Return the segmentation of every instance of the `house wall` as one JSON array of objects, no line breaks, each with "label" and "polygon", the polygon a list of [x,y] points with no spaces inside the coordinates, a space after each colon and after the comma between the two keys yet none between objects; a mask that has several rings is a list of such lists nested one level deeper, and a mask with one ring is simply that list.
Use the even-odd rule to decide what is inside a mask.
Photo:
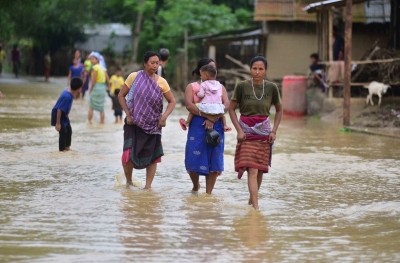
[{"label": "house wall", "polygon": [[[266,56],[269,64],[267,72],[268,79],[282,79],[285,75],[298,74],[306,74],[308,69],[310,54],[318,51],[318,46],[315,24],[300,22],[268,22],[268,37],[266,47]],[[360,60],[372,46],[377,39],[380,47],[387,47],[389,40],[389,28],[388,24],[353,24],[352,49],[352,60]]]},{"label": "house wall", "polygon": [[378,39],[378,46],[385,48],[388,46],[390,40],[390,36],[389,32],[390,30],[388,22],[387,24],[371,24],[367,25],[363,24],[353,24],[352,34],[352,60],[360,60]]},{"label": "house wall", "polygon": [[286,75],[299,74],[306,74],[309,63],[309,55],[312,53],[317,52],[317,40],[315,24],[298,22],[268,22],[268,33],[266,53],[266,57],[269,64],[267,72],[267,77],[271,79],[278,79],[282,78]]}]

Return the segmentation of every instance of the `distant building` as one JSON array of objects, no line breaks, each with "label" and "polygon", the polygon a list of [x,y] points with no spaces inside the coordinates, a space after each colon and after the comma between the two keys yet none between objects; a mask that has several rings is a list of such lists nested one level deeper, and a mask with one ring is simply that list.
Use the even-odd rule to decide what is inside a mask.
[{"label": "distant building", "polygon": [[[343,34],[344,23],[343,18],[343,8],[345,0],[313,1],[287,0],[282,1],[274,0],[257,0],[255,4],[254,19],[265,24],[268,31],[266,46],[266,56],[270,63],[267,75],[272,78],[280,78],[289,74],[305,73],[308,63],[308,58],[311,53],[318,52],[323,60],[332,60],[332,32],[334,25],[338,28],[339,34]],[[390,20],[390,0],[353,0],[353,20],[352,55],[353,59],[360,59],[365,53],[377,40],[384,45],[389,42]]]},{"label": "distant building", "polygon": [[87,38],[86,42],[79,42],[75,44],[75,48],[85,51],[89,52],[94,50],[99,51],[108,50],[120,55],[129,50],[131,46],[132,40],[132,35],[130,26],[118,23],[112,23],[108,24],[100,24],[92,26],[84,26],[84,32]]}]

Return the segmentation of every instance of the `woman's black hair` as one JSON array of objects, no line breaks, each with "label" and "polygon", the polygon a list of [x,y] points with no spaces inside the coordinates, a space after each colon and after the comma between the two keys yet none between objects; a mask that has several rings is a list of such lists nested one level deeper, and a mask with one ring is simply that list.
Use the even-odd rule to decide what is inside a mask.
[{"label": "woman's black hair", "polygon": [[254,63],[260,61],[264,63],[265,69],[267,69],[267,65],[268,65],[267,61],[265,57],[261,55],[257,55],[251,59],[250,64],[250,69]]},{"label": "woman's black hair", "polygon": [[192,75],[195,75],[200,76],[200,68],[204,66],[205,65],[209,64],[211,62],[216,62],[213,59],[209,58],[203,58],[199,60],[197,64],[197,67],[192,71]]},{"label": "woman's black hair", "polygon": [[154,56],[157,56],[160,60],[160,54],[159,56],[158,52],[152,51],[148,51],[146,52],[145,53],[143,59],[144,63],[147,63],[150,58]]}]

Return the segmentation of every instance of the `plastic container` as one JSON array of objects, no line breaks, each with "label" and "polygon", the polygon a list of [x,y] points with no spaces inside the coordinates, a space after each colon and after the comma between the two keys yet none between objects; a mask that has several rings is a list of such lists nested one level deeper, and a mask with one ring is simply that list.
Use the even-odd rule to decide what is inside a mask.
[{"label": "plastic container", "polygon": [[284,76],[282,83],[282,96],[283,114],[298,117],[305,116],[307,108],[306,98],[307,84],[307,80],[306,76]]}]

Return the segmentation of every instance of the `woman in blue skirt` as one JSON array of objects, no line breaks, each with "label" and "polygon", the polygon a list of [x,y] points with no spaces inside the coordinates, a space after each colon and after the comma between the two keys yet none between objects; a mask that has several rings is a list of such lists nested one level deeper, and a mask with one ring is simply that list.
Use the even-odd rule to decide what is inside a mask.
[{"label": "woman in blue skirt", "polygon": [[[189,125],[188,133],[185,152],[185,167],[191,178],[193,185],[192,191],[196,192],[200,189],[199,176],[205,176],[206,184],[206,193],[211,194],[215,184],[217,176],[223,172],[224,168],[223,151],[224,153],[224,130],[221,115],[208,115],[199,111],[194,102],[194,96],[200,88],[201,80],[188,84],[185,91],[185,104],[188,111],[194,115],[192,120]],[[206,58],[199,60],[197,66],[191,74],[200,76],[200,68],[205,65],[209,64],[216,65],[212,59]],[[222,100],[226,112],[229,106],[229,101],[225,87],[223,87]]]}]

